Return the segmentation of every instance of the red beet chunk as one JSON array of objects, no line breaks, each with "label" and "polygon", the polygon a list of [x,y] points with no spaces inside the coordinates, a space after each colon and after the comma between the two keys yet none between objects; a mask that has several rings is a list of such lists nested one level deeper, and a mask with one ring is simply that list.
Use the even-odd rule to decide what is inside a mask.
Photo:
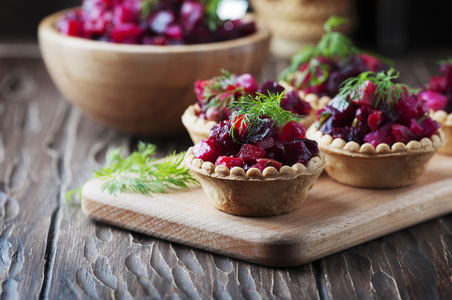
[{"label": "red beet chunk", "polygon": [[390,127],[386,125],[387,126],[380,127],[377,131],[367,134],[364,138],[364,142],[369,143],[376,148],[379,144],[384,143],[391,145],[394,143],[394,139],[391,133],[391,131]]},{"label": "red beet chunk", "polygon": [[265,155],[265,151],[255,146],[249,144],[245,144],[243,145],[242,145],[238,154],[237,157],[242,158],[244,159],[246,163],[250,164],[254,164],[258,158],[263,158]]},{"label": "red beet chunk", "polygon": [[192,1],[184,1],[181,6],[180,13],[181,23],[186,33],[191,33],[197,24],[201,22],[203,15],[205,11],[205,7],[200,2]]},{"label": "red beet chunk", "polygon": [[305,136],[306,129],[299,123],[294,121],[289,121],[283,128],[281,135],[281,141],[289,141],[298,138],[304,138]]},{"label": "red beet chunk", "polygon": [[255,164],[250,167],[253,167],[258,169],[262,172],[263,172],[265,168],[270,167],[276,167],[274,168],[278,171],[281,169],[282,165],[282,163],[273,159],[264,158],[261,158],[257,159]]},{"label": "red beet chunk", "polygon": [[421,139],[425,137],[429,137],[435,133],[439,128],[440,126],[438,122],[430,118],[426,118],[420,125],[422,128],[423,129],[420,135],[419,134],[419,139]]},{"label": "red beet chunk", "polygon": [[449,101],[447,97],[440,93],[439,92],[427,90],[420,93],[419,96],[421,99],[427,102],[428,107],[435,111],[440,110],[445,110],[445,108],[448,102]]},{"label": "red beet chunk", "polygon": [[413,140],[417,137],[416,136],[411,129],[405,126],[398,124],[394,124],[390,126],[392,136],[393,136],[396,142],[400,142],[405,144],[412,140]]},{"label": "red beet chunk", "polygon": [[376,110],[369,114],[367,124],[368,122],[369,127],[372,131],[376,131],[378,127],[382,122],[382,111],[378,111]]},{"label": "red beet chunk", "polygon": [[138,43],[138,37],[142,34],[143,30],[141,27],[132,23],[121,23],[123,24],[118,24],[112,29],[111,34],[112,40],[117,43]]},{"label": "red beet chunk", "polygon": [[222,165],[223,165],[231,169],[234,167],[239,167],[243,168],[245,164],[245,163],[244,159],[231,156],[219,156],[215,162],[215,166]]},{"label": "red beet chunk", "polygon": [[273,138],[271,137],[269,137],[265,139],[260,141],[258,141],[253,145],[261,149],[265,150],[270,148],[274,146],[275,142]]},{"label": "red beet chunk", "polygon": [[236,78],[236,83],[238,87],[242,87],[246,93],[252,94],[256,93],[259,87],[258,83],[252,75],[248,73],[246,73],[241,75]]},{"label": "red beet chunk", "polygon": [[306,165],[313,156],[317,155],[318,152],[317,143],[314,141],[306,139],[298,139],[287,142],[285,142],[284,145],[285,152],[283,160],[283,164],[291,166],[296,163],[300,163]]},{"label": "red beet chunk", "polygon": [[215,163],[216,159],[222,154],[221,150],[214,142],[209,139],[207,140],[202,140],[193,147],[193,152],[196,157],[203,160],[204,161],[209,161],[213,163]]}]

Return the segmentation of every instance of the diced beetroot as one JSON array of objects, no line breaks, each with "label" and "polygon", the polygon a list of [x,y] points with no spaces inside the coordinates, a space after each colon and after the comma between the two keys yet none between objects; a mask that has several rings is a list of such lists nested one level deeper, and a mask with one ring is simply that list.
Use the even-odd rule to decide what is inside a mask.
[{"label": "diced beetroot", "polygon": [[264,150],[268,149],[274,146],[274,139],[271,137],[269,137],[263,140],[258,141],[254,144],[255,146],[260,148]]},{"label": "diced beetroot", "polygon": [[414,134],[419,135],[421,134],[423,130],[421,126],[419,124],[415,119],[412,119],[410,122],[410,129]]},{"label": "diced beetroot", "polygon": [[241,75],[236,78],[236,84],[238,87],[242,87],[245,91],[247,93],[254,94],[258,90],[259,86],[257,82],[254,77],[250,74],[248,73],[246,73]]},{"label": "diced beetroot", "polygon": [[369,127],[371,130],[372,131],[376,131],[379,125],[381,124],[382,120],[382,111],[374,110],[369,114],[367,124],[368,122]]},{"label": "diced beetroot", "polygon": [[181,39],[183,35],[182,34],[182,29],[179,25],[175,24],[172,24],[167,26],[164,32],[168,37],[177,39]]},{"label": "diced beetroot", "polygon": [[296,138],[304,138],[305,136],[306,129],[299,123],[294,121],[290,121],[283,127],[281,135],[281,141],[288,141],[292,140]]},{"label": "diced beetroot", "polygon": [[113,41],[117,43],[122,43],[126,41],[128,41],[133,42],[134,40],[138,41],[138,38],[143,31],[143,29],[137,25],[132,23],[121,23],[123,24],[118,24],[114,26],[111,32],[111,36]]},{"label": "diced beetroot", "polygon": [[180,11],[181,24],[184,29],[186,33],[192,32],[196,25],[201,22],[205,11],[205,7],[202,3],[195,1],[183,1],[181,6]]},{"label": "diced beetroot", "polygon": [[270,80],[265,80],[264,82],[259,88],[257,92],[258,93],[262,94],[267,95],[270,93],[278,93],[280,94],[285,90],[283,86],[279,85],[277,82]]},{"label": "diced beetroot", "polygon": [[232,138],[230,132],[230,128],[228,122],[224,120],[215,125],[210,129],[209,136],[209,140],[212,140],[217,146],[222,148],[224,153],[227,153],[234,150],[237,147]]},{"label": "diced beetroot", "polygon": [[201,102],[204,101],[204,91],[205,87],[209,85],[210,81],[211,80],[202,80],[198,79],[195,83],[195,85],[194,90],[198,100]]},{"label": "diced beetroot", "polygon": [[61,19],[63,20],[58,21],[56,25],[59,31],[62,33],[70,36],[83,37],[85,34],[83,21],[77,20],[65,19]]},{"label": "diced beetroot", "polygon": [[261,158],[257,159],[255,164],[250,167],[258,168],[261,172],[263,172],[265,168],[273,166],[278,171],[281,169],[282,165],[282,163],[273,159],[264,158]]},{"label": "diced beetroot", "polygon": [[359,90],[358,97],[354,99],[353,98],[353,103],[361,105],[373,106],[373,98],[375,91],[377,87],[376,85],[373,85],[371,81],[367,80],[361,86]]},{"label": "diced beetroot", "polygon": [[222,165],[223,165],[231,169],[234,167],[239,167],[243,168],[245,161],[241,158],[230,156],[219,156],[215,162],[215,166]]},{"label": "diced beetroot", "polygon": [[448,102],[448,98],[445,96],[437,92],[428,90],[426,91],[422,91],[419,95],[419,97],[423,100],[427,102],[428,107],[435,111],[440,110],[444,110]]},{"label": "diced beetroot", "polygon": [[364,142],[369,143],[376,148],[379,144],[384,143],[391,145],[395,142],[392,136],[390,127],[386,125],[381,127],[376,131],[368,134],[364,137]]},{"label": "diced beetroot", "polygon": [[283,164],[291,166],[296,163],[300,163],[305,164],[310,160],[312,156],[311,152],[305,143],[305,139],[296,139],[298,140],[293,140],[289,142],[285,142],[284,145],[285,152],[283,160]]},{"label": "diced beetroot", "polygon": [[408,127],[398,124],[393,124],[390,126],[392,135],[394,138],[396,142],[400,142],[405,144],[414,139],[415,139],[416,135]]},{"label": "diced beetroot", "polygon": [[285,152],[284,144],[280,141],[274,139],[274,145],[266,150],[266,154],[265,157],[273,159],[280,161],[282,161],[284,156]]},{"label": "diced beetroot", "polygon": [[438,122],[430,118],[426,118],[420,125],[421,126],[423,130],[419,137],[421,139],[425,137],[429,137],[437,131],[440,126]]},{"label": "diced beetroot", "polygon": [[359,54],[360,57],[367,67],[369,71],[378,72],[381,67],[382,63],[375,57],[368,54],[362,53]]},{"label": "diced beetroot", "polygon": [[236,130],[240,136],[243,136],[248,126],[247,121],[243,115],[237,115],[239,116],[235,116],[231,121],[231,122],[233,125],[234,130]]},{"label": "diced beetroot", "polygon": [[114,22],[117,23],[124,23],[137,22],[140,14],[140,7],[136,7],[132,1],[126,1],[120,5],[114,7]]},{"label": "diced beetroot", "polygon": [[242,145],[238,154],[237,157],[242,158],[244,159],[246,163],[250,164],[254,164],[256,160],[256,159],[265,157],[265,151],[255,146],[249,144],[245,144],[243,145]]},{"label": "diced beetroot", "polygon": [[216,160],[218,156],[222,155],[221,149],[214,142],[209,139],[205,140],[202,140],[196,144],[193,148],[193,152],[196,157],[203,160],[204,161],[209,161],[213,163],[215,163]]},{"label": "diced beetroot", "polygon": [[432,77],[429,82],[429,89],[436,92],[441,93],[445,93],[449,91],[449,85],[446,78],[444,77],[438,76],[436,77]]}]

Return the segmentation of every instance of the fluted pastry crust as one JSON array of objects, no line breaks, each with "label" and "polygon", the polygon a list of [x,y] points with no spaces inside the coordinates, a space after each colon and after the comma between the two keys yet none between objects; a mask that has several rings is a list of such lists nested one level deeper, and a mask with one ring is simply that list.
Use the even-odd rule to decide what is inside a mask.
[{"label": "fluted pastry crust", "polygon": [[424,138],[420,141],[411,141],[406,144],[398,142],[390,146],[384,143],[380,144],[375,148],[370,144],[366,143],[361,145],[355,142],[347,142],[339,138],[333,139],[332,135],[326,135],[317,129],[319,123],[315,123],[307,130],[307,137],[318,142],[319,148],[325,156],[326,161],[325,169],[329,176],[335,180],[342,183],[353,186],[369,188],[393,188],[406,186],[414,183],[425,170],[429,161],[432,157],[445,143],[444,135],[440,129],[430,138]]},{"label": "fluted pastry crust", "polygon": [[324,168],[325,162],[324,158],[321,154],[311,159],[306,167],[299,163],[290,166],[282,166],[279,172],[273,167],[267,167],[262,172],[256,168],[251,168],[245,172],[243,168],[235,167],[230,169],[225,166],[216,166],[212,163],[197,159],[190,147],[185,157],[184,162],[192,171],[215,207],[223,211],[233,214],[245,216],[272,216],[291,212],[303,204],[309,191],[312,187]]},{"label": "fluted pastry crust", "polygon": [[443,131],[446,142],[444,146],[438,150],[439,152],[447,154],[452,154],[452,113],[448,114],[444,110],[440,110],[435,112],[432,111],[431,114],[432,119],[436,120],[441,126],[442,131]]}]

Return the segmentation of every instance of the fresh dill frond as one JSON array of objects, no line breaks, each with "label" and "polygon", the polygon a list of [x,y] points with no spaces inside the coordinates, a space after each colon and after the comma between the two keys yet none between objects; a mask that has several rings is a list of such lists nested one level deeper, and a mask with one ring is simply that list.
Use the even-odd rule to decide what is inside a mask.
[{"label": "fresh dill frond", "polygon": [[[348,22],[348,19],[335,16],[331,16],[324,25],[325,33],[321,38],[321,40],[315,46],[311,45],[306,46],[301,52],[293,56],[289,67],[280,74],[279,79],[288,82],[294,82],[295,87],[299,88],[306,78],[309,78],[307,85],[317,85],[323,82],[328,78],[326,73],[328,66],[322,64],[316,59],[317,57],[332,58],[338,58],[346,62],[352,54],[356,54],[360,52],[351,39],[340,32],[332,31],[341,25]],[[300,67],[303,63],[308,63],[307,67],[302,73],[298,72]],[[322,72],[322,76],[318,77],[317,75],[319,71]],[[311,77],[307,77],[310,73]]]},{"label": "fresh dill frond", "polygon": [[137,193],[151,196],[156,193],[162,193],[179,188],[187,188],[191,184],[195,184],[196,182],[188,168],[181,165],[185,153],[178,154],[174,153],[166,158],[163,162],[158,163],[156,158],[149,157],[154,154],[156,149],[155,145],[140,142],[138,145],[138,150],[132,153],[127,157],[120,156],[119,149],[113,150],[108,160],[109,165],[95,172],[94,177],[103,180],[102,190],[114,195],[121,193]]},{"label": "fresh dill frond", "polygon": [[280,127],[281,132],[285,124],[291,121],[299,122],[301,117],[289,111],[284,110],[281,106],[281,102],[284,97],[285,91],[281,93],[269,93],[269,95],[258,93],[255,96],[249,95],[240,102],[233,102],[228,108],[234,111],[234,113],[230,120],[234,120],[231,129],[231,136],[236,141],[238,140],[234,136],[234,128],[239,127],[241,132],[244,126],[246,126],[246,132],[248,136],[254,135],[260,127],[261,123],[264,118],[271,118],[275,125]]},{"label": "fresh dill frond", "polygon": [[399,72],[397,72],[392,68],[386,72],[382,71],[377,73],[372,71],[362,72],[359,76],[350,78],[344,81],[341,85],[339,96],[344,101],[352,102],[354,100],[359,98],[362,94],[363,84],[367,81],[369,81],[376,86],[375,91],[372,96],[372,101],[375,108],[384,103],[391,107],[395,104],[397,104],[400,99],[404,99],[409,94],[416,94],[419,90],[400,83],[396,83],[395,80],[399,78]]},{"label": "fresh dill frond", "polygon": [[[138,150],[125,157],[120,154],[120,149],[116,148],[109,153],[106,166],[94,172],[94,177],[104,181],[101,187],[102,191],[106,191],[110,194],[115,195],[119,193],[137,193],[150,196],[156,193],[163,193],[180,188],[188,188],[190,185],[197,184],[189,169],[182,164],[185,153],[174,153],[168,156],[161,162],[156,158],[151,157],[155,152],[157,146],[145,143],[140,141],[138,145]],[[71,205],[73,195],[77,193],[79,200],[81,197],[81,188],[67,191],[66,196],[66,203]]]},{"label": "fresh dill frond", "polygon": [[452,57],[448,57],[448,58],[442,60],[438,60],[437,63],[437,64],[441,66],[447,63],[448,63],[452,64]]},{"label": "fresh dill frond", "polygon": [[141,8],[141,13],[142,17],[146,19],[157,6],[158,4],[158,0],[143,0]]},{"label": "fresh dill frond", "polygon": [[[222,69],[221,71],[223,75],[218,76],[214,77],[210,80],[208,85],[204,89],[203,96],[205,101],[206,109],[211,108],[224,109],[228,107],[232,103],[239,100],[235,98],[239,98],[245,95],[245,91],[243,87],[237,86],[236,81],[236,77],[237,76],[226,70]],[[240,97],[235,97],[237,93]]]},{"label": "fresh dill frond", "polygon": [[222,0],[204,0],[203,2],[205,3],[206,9],[206,21],[210,31],[215,31],[218,27],[221,22],[217,13],[219,5]]}]

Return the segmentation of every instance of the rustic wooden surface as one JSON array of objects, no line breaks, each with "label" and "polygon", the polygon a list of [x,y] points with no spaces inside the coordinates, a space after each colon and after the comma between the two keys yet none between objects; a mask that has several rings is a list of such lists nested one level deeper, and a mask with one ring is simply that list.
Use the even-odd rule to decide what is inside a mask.
[{"label": "rustic wooden surface", "polygon": [[103,181],[96,179],[85,183],[82,192],[82,210],[95,220],[167,240],[259,264],[276,267],[289,267],[298,266],[382,236],[448,213],[452,212],[452,157],[437,153],[431,161],[426,171],[416,183],[405,188],[376,190],[355,188],[338,183],[325,174],[318,179],[307,197],[306,201],[300,208],[289,214],[264,218],[246,218],[227,214],[220,211],[212,205],[200,186],[168,193],[146,196],[138,194],[118,194],[114,196],[102,190]]},{"label": "rustic wooden surface", "polygon": [[[104,164],[106,151],[118,146],[126,153],[134,148],[139,138],[119,133],[98,124],[82,115],[79,110],[66,103],[50,80],[40,58],[23,58],[2,48],[0,62],[0,198],[1,207],[0,252],[1,297],[8,299],[147,299],[151,298],[190,299],[291,299],[452,299],[452,214],[446,215],[397,232],[299,267],[291,268],[270,268],[248,263],[98,223],[85,216],[77,203],[68,204],[65,200],[65,191],[80,186],[91,177],[92,171]],[[435,59],[450,56],[451,51],[408,55],[396,60],[406,82],[416,85],[425,82],[431,74],[436,74]],[[174,150],[185,150],[190,143],[188,134],[169,140],[143,139],[158,145],[160,157]],[[287,64],[270,59],[262,78],[272,78]]]}]

